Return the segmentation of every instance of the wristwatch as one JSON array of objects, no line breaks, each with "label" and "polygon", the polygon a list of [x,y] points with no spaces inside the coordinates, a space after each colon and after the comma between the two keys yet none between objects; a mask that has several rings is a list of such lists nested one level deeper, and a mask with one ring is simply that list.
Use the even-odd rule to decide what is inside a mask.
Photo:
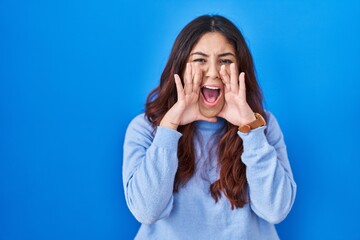
[{"label": "wristwatch", "polygon": [[250,130],[255,129],[259,127],[267,125],[266,124],[266,122],[264,118],[258,113],[254,113],[256,118],[254,121],[244,125],[241,126],[237,129],[241,132],[246,133],[250,132]]}]

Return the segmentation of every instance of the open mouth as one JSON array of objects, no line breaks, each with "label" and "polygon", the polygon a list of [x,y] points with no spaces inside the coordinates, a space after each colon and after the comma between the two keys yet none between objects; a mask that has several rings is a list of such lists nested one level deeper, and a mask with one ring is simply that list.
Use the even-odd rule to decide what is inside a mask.
[{"label": "open mouth", "polygon": [[204,85],[201,89],[201,93],[206,103],[211,104],[215,104],[220,95],[221,91],[221,89],[219,87],[209,86]]}]

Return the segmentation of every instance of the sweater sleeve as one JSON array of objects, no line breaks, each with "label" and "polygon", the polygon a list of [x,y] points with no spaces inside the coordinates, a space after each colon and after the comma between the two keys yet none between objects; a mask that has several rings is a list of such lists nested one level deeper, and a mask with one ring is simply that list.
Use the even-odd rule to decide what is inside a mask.
[{"label": "sweater sleeve", "polygon": [[173,201],[173,192],[174,178],[178,167],[177,150],[178,143],[181,133],[167,128],[159,127],[155,131],[143,114],[135,118],[129,125],[124,139],[123,158],[123,181],[126,201],[129,208],[132,213],[139,222],[146,224],[150,224],[169,215],[172,209]]},{"label": "sweater sleeve", "polygon": [[[253,130],[246,134],[238,132],[243,141],[244,150],[242,156],[242,160],[246,166],[246,171],[249,188],[250,206],[255,213],[260,217],[271,223],[275,224],[281,222],[287,215],[290,211],[294,202],[296,193],[296,186],[289,162],[282,132],[274,116],[269,112],[267,112],[268,120],[267,126],[261,127]],[[264,132],[267,127],[267,133]]]}]

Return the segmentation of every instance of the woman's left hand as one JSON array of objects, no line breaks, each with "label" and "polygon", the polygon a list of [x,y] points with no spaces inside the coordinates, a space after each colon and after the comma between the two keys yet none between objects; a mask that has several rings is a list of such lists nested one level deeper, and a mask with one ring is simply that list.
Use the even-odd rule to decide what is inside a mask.
[{"label": "woman's left hand", "polygon": [[246,100],[245,72],[241,72],[239,76],[235,63],[230,63],[230,75],[225,66],[226,65],[222,65],[220,71],[220,75],[222,80],[225,85],[224,87],[225,99],[225,104],[222,110],[218,115],[234,125],[239,126],[250,123],[256,119],[254,113],[248,104]]}]

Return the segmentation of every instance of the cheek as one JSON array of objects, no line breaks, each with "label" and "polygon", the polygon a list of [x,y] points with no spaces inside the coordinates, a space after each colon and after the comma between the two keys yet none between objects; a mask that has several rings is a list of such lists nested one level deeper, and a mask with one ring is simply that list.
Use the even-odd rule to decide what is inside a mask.
[{"label": "cheek", "polygon": [[227,73],[230,74],[230,64],[222,64],[221,63],[220,68],[223,66],[224,66]]}]

